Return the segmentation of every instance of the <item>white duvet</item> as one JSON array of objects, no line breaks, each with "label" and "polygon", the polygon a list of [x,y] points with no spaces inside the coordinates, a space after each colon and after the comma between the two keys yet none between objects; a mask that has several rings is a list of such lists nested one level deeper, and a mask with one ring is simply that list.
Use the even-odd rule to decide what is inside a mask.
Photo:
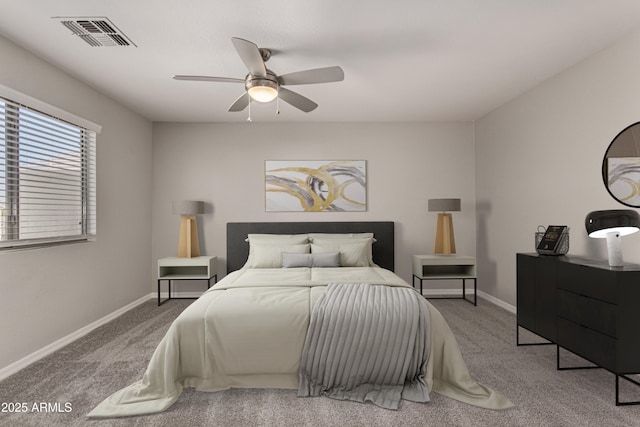
[{"label": "white duvet", "polygon": [[[342,267],[336,268],[241,269],[228,275],[187,308],[174,322],[157,348],[142,379],[108,397],[87,415],[91,417],[114,417],[146,414],[164,411],[176,401],[185,387],[193,387],[201,391],[217,391],[232,388],[274,388],[297,389],[300,360],[313,304],[325,289],[328,283],[364,283],[412,287],[392,272],[378,267]],[[514,406],[506,398],[472,379],[465,364],[454,336],[442,316],[433,306],[429,305],[431,336],[431,352],[424,377],[430,390],[473,405],[493,409],[502,409]]]}]

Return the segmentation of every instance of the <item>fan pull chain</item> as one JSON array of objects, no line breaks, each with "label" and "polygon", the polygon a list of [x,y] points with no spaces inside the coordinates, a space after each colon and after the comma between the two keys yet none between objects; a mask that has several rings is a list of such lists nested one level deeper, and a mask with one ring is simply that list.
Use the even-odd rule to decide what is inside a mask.
[{"label": "fan pull chain", "polygon": [[278,115],[280,114],[279,105],[279,96],[277,96],[276,99],[276,114]]},{"label": "fan pull chain", "polygon": [[248,117],[247,121],[250,122],[252,122],[251,113],[251,98],[249,95],[248,112]]}]

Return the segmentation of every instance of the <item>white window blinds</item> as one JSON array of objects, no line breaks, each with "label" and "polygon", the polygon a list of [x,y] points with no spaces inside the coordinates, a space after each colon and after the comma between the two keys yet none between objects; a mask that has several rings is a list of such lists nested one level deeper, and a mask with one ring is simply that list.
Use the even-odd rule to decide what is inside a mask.
[{"label": "white window blinds", "polygon": [[46,113],[19,102],[0,96],[0,250],[31,245],[41,245],[78,240],[87,240],[96,237],[96,132]]}]

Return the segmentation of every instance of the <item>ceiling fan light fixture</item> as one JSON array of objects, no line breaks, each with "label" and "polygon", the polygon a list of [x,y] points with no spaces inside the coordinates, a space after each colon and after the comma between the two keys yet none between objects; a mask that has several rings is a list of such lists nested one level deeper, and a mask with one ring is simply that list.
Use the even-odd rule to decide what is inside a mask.
[{"label": "ceiling fan light fixture", "polygon": [[278,96],[278,92],[276,88],[269,86],[254,86],[248,89],[249,96],[254,100],[258,102],[265,103],[271,102]]},{"label": "ceiling fan light fixture", "polygon": [[272,79],[268,74],[267,78],[250,76],[246,81],[245,86],[250,97],[257,102],[266,103],[273,101],[278,95],[278,84],[274,76]]}]

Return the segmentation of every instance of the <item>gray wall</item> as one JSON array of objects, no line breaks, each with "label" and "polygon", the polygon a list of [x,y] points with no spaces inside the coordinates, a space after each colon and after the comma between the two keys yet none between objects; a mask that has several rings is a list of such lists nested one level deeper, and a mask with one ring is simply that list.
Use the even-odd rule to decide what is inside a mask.
[{"label": "gray wall", "polygon": [[152,276],[150,208],[151,204],[151,169],[152,127],[150,122],[5,39],[0,36],[0,84],[4,85],[101,125],[102,131],[97,140],[97,241],[45,249],[27,250],[0,254],[0,365],[1,369],[123,307],[150,292],[149,285]]},{"label": "gray wall", "polygon": [[[601,162],[608,145],[621,130],[640,119],[640,31],[629,35],[610,47],[587,59],[494,111],[476,122],[476,165],[478,256],[482,261],[479,267],[479,288],[514,306],[516,301],[516,277],[515,254],[519,252],[534,252],[534,233],[538,225],[570,225],[570,254],[607,258],[604,240],[587,238],[584,225],[585,216],[592,210],[627,208],[609,196],[601,177]],[[640,232],[623,238],[623,252],[626,261],[640,263]]]},{"label": "gray wall", "polygon": [[[462,211],[453,214],[458,253],[475,255],[475,206],[473,129],[471,123],[418,124],[414,123],[370,123],[274,124],[252,122],[237,124],[207,124],[155,123],[153,130],[153,257],[157,258],[176,255],[180,218],[171,214],[171,200],[204,200],[207,204],[207,213],[199,218],[202,252],[220,257],[219,269],[225,271],[226,223],[233,221],[334,221],[389,220],[396,221],[396,272],[407,281],[411,281],[411,254],[432,253],[435,234],[436,214],[427,211],[428,198],[457,197],[462,198]],[[355,213],[266,213],[264,199],[264,160],[308,160],[366,160],[368,179],[368,211]],[[181,288],[185,290],[201,290],[203,286],[185,282]]]}]

